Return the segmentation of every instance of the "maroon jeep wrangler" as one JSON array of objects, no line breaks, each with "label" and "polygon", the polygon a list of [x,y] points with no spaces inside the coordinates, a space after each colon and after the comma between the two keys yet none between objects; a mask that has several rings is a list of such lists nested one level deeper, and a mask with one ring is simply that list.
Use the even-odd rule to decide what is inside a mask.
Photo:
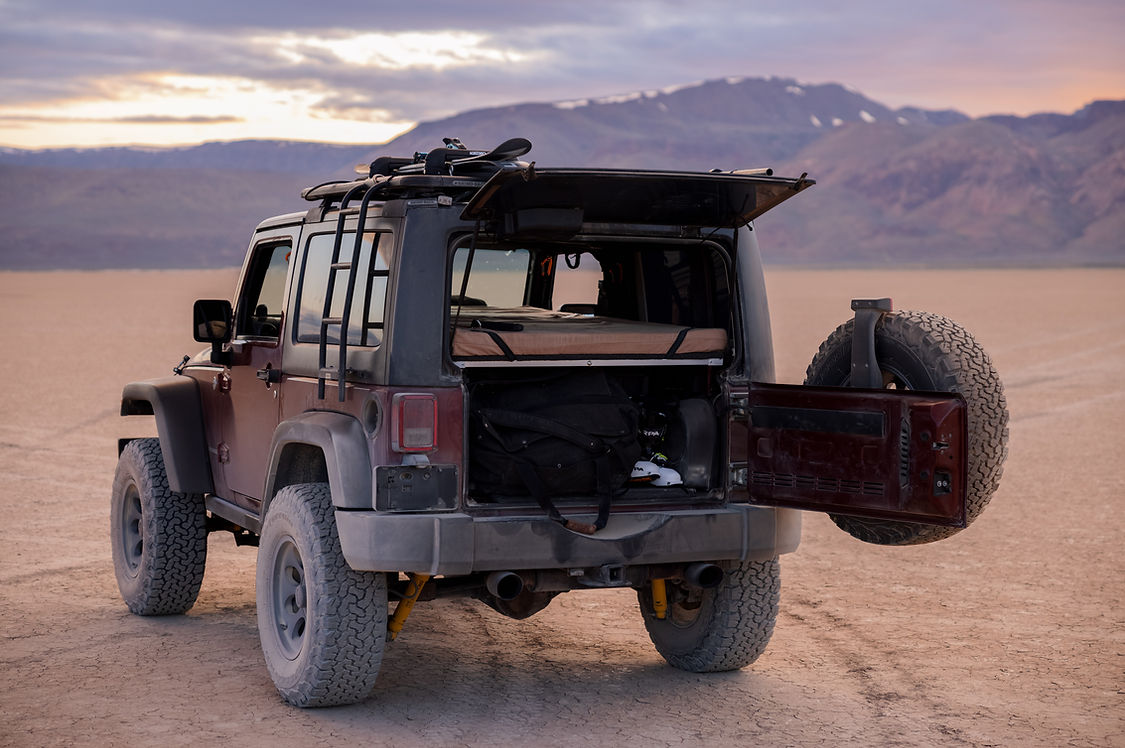
[{"label": "maroon jeep wrangler", "polygon": [[804,386],[775,385],[770,322],[753,219],[814,183],[765,170],[702,173],[542,168],[520,160],[531,144],[516,138],[487,153],[466,150],[456,141],[410,159],[378,158],[358,180],[306,188],[307,210],[264,220],[254,232],[234,301],[196,301],[193,334],[211,347],[177,366],[173,377],[129,383],[122,394],[122,415],[155,415],[159,439],[122,439],[112,498],[112,547],[118,585],[130,610],[139,615],[179,614],[193,606],[203,578],[208,532],[231,531],[239,544],[258,546],[256,592],[261,647],[282,698],[303,707],[362,700],[374,686],[385,645],[398,635],[415,601],[468,595],[517,620],[535,614],[561,592],[632,586],[653,644],[672,666],[696,672],[741,669],[761,655],[773,630],[779,599],[779,557],[799,545],[801,510],[825,511],[844,530],[863,541],[895,546],[950,537],[979,515],[997,486],[1006,452],[1008,416],[1000,382],[987,354],[961,326],[935,314],[893,311],[888,299],[852,301],[854,317],[832,332],[813,359]]}]

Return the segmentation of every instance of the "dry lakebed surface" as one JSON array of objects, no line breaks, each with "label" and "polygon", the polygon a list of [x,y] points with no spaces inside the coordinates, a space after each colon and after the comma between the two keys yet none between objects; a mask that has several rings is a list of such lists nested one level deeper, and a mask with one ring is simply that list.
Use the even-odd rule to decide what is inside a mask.
[{"label": "dry lakebed surface", "polygon": [[0,745],[194,746],[445,745],[726,745],[803,746],[872,745],[1124,746],[1125,730],[1125,269],[799,271],[767,268],[779,381],[799,382],[819,342],[848,315],[851,297],[893,296],[896,308],[929,310],[961,321],[990,352],[1005,384],[1012,419],[1009,461],[993,504],[971,528],[950,540],[920,547],[881,548],[854,541],[821,515],[806,514],[801,549],[782,558],[782,608],[770,647],[755,665],[735,673],[695,675],[668,668],[649,642],[631,590],[565,594],[529,621],[512,621],[471,600],[420,603],[399,640],[389,646],[376,691],[361,705],[305,712],[283,704],[270,682],[259,649],[254,600],[255,548],[236,548],[229,534],[211,535],[206,577],[196,606],[185,616],[146,619],[129,615],[116,590],[108,539],[108,505],[118,437],[154,435],[152,419],[118,417],[120,389],[126,381],[167,375],[183,354],[202,348],[190,338],[191,304],[195,298],[230,296],[235,270],[0,273],[0,503]]}]

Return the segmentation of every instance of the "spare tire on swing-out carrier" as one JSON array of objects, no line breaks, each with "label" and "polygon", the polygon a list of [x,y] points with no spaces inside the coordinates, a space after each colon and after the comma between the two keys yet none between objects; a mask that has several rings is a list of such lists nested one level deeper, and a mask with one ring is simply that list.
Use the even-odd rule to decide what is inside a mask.
[{"label": "spare tire on swing-out carrier", "polygon": [[[965,399],[967,417],[966,484],[966,526],[981,514],[998,486],[1007,452],[1009,418],[1002,384],[988,354],[964,328],[944,316],[916,311],[891,311],[881,315],[874,329],[874,350],[883,387],[934,392],[955,392]],[[928,543],[949,537],[964,528],[931,525],[831,514],[832,521],[855,538],[875,544],[900,546]],[[805,385],[851,386],[852,348],[856,322],[855,318],[839,326],[822,344],[807,369]]]}]

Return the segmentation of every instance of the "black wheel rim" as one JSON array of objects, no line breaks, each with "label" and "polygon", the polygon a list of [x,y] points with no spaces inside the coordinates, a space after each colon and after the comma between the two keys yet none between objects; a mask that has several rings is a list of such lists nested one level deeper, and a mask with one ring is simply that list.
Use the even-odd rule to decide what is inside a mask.
[{"label": "black wheel rim", "polygon": [[143,535],[143,523],[141,499],[136,483],[130,482],[126,487],[120,509],[120,524],[121,530],[119,538],[120,548],[126,569],[130,576],[134,576],[139,569],[142,561],[144,540]]},{"label": "black wheel rim", "polygon": [[286,538],[279,544],[274,558],[273,573],[272,618],[277,639],[284,657],[295,660],[302,650],[307,626],[307,598],[306,577],[300,552],[291,538]]}]

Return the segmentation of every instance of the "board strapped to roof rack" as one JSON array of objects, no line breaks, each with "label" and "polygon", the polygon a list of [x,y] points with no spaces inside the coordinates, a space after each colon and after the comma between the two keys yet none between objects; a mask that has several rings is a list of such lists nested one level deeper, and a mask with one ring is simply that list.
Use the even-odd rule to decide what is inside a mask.
[{"label": "board strapped to roof rack", "polygon": [[400,174],[421,173],[429,175],[455,175],[457,171],[466,172],[482,172],[491,173],[498,170],[500,164],[513,161],[531,150],[532,144],[526,138],[511,138],[490,151],[470,151],[456,139],[446,138],[447,148],[437,149],[424,153],[415,153],[415,163],[403,166],[396,171]]},{"label": "board strapped to roof rack", "polygon": [[447,143],[453,142],[458,146],[415,153],[413,158],[380,157],[367,164],[360,164],[357,169],[365,178],[352,181],[335,180],[322,183],[302,190],[302,198],[311,201],[323,200],[325,212],[355,187],[363,185],[378,189],[383,197],[412,197],[417,194],[438,193],[462,193],[469,189],[478,189],[487,179],[498,171],[524,169],[529,165],[517,159],[531,150],[531,143],[525,138],[513,138],[488,151],[469,151],[456,139],[446,138]]}]

